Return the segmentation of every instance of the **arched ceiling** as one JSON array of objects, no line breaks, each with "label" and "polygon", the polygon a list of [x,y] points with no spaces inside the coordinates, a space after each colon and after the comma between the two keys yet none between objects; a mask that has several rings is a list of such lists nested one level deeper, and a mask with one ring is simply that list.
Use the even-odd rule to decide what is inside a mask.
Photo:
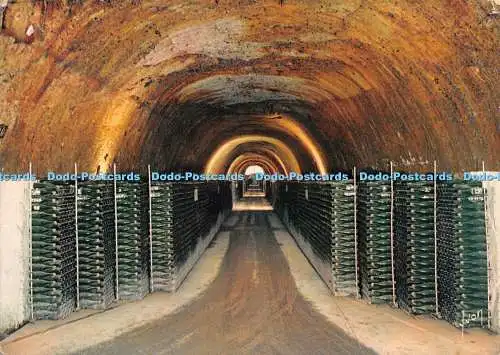
[{"label": "arched ceiling", "polygon": [[355,0],[287,0],[283,7],[275,0],[227,2],[173,0],[168,2],[144,0],[138,5],[118,1],[107,5],[89,2],[73,7],[71,17],[63,7],[46,15],[43,29],[31,44],[15,43],[9,36],[19,24],[22,5],[9,4],[4,35],[0,36],[1,111],[10,130],[0,143],[0,165],[7,170],[22,170],[32,160],[36,171],[72,171],[74,161],[85,170],[109,170],[114,161],[120,170],[141,170],[149,163],[157,170],[189,170],[219,172],[235,168],[233,162],[246,154],[273,170],[327,171],[365,167],[385,169],[391,159],[400,169],[428,170],[435,158],[441,169],[478,169],[483,159],[489,169],[498,169],[500,141],[499,19],[488,16],[488,1]]},{"label": "arched ceiling", "polygon": [[263,135],[242,135],[223,143],[213,154],[209,159],[205,168],[205,173],[222,173],[228,170],[228,162],[232,162],[238,155],[245,153],[252,153],[261,154],[267,151],[274,153],[273,155],[282,161],[289,167],[289,171],[301,172],[302,170],[294,152],[283,142],[275,138]]}]

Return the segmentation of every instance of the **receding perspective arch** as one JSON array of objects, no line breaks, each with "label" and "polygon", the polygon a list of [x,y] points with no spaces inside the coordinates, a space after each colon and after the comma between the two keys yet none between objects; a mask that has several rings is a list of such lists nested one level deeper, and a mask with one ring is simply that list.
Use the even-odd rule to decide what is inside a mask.
[{"label": "receding perspective arch", "polygon": [[205,168],[205,172],[210,173],[218,173],[223,172],[228,164],[232,159],[234,155],[240,152],[259,152],[263,149],[268,149],[278,156],[283,163],[288,165],[291,170],[300,172],[301,170],[299,163],[293,151],[281,141],[271,137],[252,135],[247,135],[238,137],[226,142],[219,147],[209,159]]},{"label": "receding perspective arch", "polygon": [[278,161],[273,161],[271,157],[267,157],[260,155],[248,153],[245,153],[236,158],[231,164],[228,169],[228,173],[240,173],[244,172],[246,168],[252,165],[258,165],[262,167],[266,173],[280,172],[286,175],[286,171],[284,165],[278,165],[281,163]]},{"label": "receding perspective arch", "polygon": [[250,165],[246,167],[244,171],[244,175],[261,174],[265,173],[264,169],[259,165]]}]

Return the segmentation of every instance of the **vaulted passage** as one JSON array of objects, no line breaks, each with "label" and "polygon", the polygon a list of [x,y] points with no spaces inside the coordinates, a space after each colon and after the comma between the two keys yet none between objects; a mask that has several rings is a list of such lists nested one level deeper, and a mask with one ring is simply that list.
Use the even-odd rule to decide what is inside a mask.
[{"label": "vaulted passage", "polygon": [[[434,159],[442,169],[480,169],[482,160],[493,170],[500,145],[498,113],[498,23],[488,1],[415,3],[410,1],[286,1],[283,7],[275,0],[228,3],[171,1],[166,4],[146,0],[136,7],[126,3],[73,5],[71,16],[57,7],[44,16],[43,26],[37,12],[28,19],[25,4],[12,4],[6,9],[3,35],[0,40],[2,71],[1,121],[9,127],[4,139],[0,140],[0,164],[7,172],[26,168],[30,160],[39,175],[49,170],[68,171],[76,161],[84,171],[109,171],[114,161],[120,170],[144,169],[148,163],[159,169],[226,171],[236,159],[255,155],[277,169],[322,172],[356,166],[387,169],[390,159],[401,169],[428,171]],[[13,43],[13,36],[23,41],[18,29],[34,23],[33,44]]]},{"label": "vaulted passage", "polygon": [[[478,327],[500,330],[500,291],[495,283],[500,271],[496,248],[500,248],[498,183],[462,182],[463,171],[498,171],[500,142],[500,33],[498,0],[385,0],[278,0],[6,1],[0,0],[0,317],[0,331],[12,332],[30,320],[79,316],[81,308],[107,309],[125,300],[143,300],[169,295],[164,303],[187,306],[130,333],[131,323],[110,334],[94,323],[72,351],[91,353],[212,353],[313,354],[386,352],[409,353],[429,343],[444,353],[457,342],[430,339],[434,325],[388,321],[386,328],[410,342],[409,329],[426,329],[423,343],[400,346],[390,342],[375,320],[403,317],[403,312],[380,315],[376,306],[366,310],[366,320],[344,315],[342,306],[360,309],[367,303],[381,303],[426,317],[436,316],[460,328]],[[220,268],[209,266],[217,278],[199,287],[200,296],[184,298],[183,284],[200,264],[225,233],[229,233],[228,249]],[[411,173],[443,172],[455,180],[444,182],[359,181],[359,170],[382,173],[392,170]],[[263,175],[339,176],[335,182],[268,182],[257,178]],[[279,235],[290,233],[309,262],[296,269]],[[238,177],[237,181],[212,182],[149,178],[173,174]],[[9,338],[5,346],[14,353],[39,348],[32,334],[25,341]],[[75,172],[111,177],[108,181],[88,181],[68,175]],[[36,183],[10,180],[29,171],[35,174]],[[497,346],[498,337],[484,341],[483,354]],[[325,301],[317,293],[324,285],[331,294],[322,306],[312,302]],[[53,354],[54,348],[48,340],[38,353]],[[48,181],[54,173],[68,176],[65,182]],[[115,172],[133,180],[116,182]],[[283,227],[269,222],[280,217]],[[472,341],[481,344],[483,333]]]}]

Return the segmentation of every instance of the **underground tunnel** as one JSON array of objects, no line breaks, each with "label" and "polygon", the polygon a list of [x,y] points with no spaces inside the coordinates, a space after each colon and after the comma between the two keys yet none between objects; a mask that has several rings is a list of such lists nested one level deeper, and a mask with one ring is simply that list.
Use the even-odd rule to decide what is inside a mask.
[{"label": "underground tunnel", "polygon": [[[376,340],[361,325],[363,319],[340,325],[317,310],[319,295],[307,296],[292,263],[286,239],[288,234],[308,267],[336,302],[347,302],[369,318],[398,318],[402,312],[389,316],[371,315],[380,303],[407,310],[413,322],[446,323],[462,329],[477,325],[471,315],[493,334],[500,326],[497,276],[500,270],[495,250],[500,247],[499,206],[500,90],[498,1],[483,0],[465,1],[286,0],[194,1],[79,1],[0,1],[0,315],[6,353],[54,353],[48,342],[36,352],[38,318],[65,318],[88,308],[108,309],[123,301],[182,295],[208,257],[221,248],[227,232],[229,245],[217,275],[203,293],[158,327],[172,329],[172,334],[130,335],[129,351],[155,353],[303,353],[385,353],[389,352],[440,353],[461,345],[463,353],[500,350],[498,336],[477,332],[434,348],[435,338],[413,343],[401,332],[402,342]],[[69,240],[68,252],[77,255],[67,276],[75,295],[58,290],[67,297],[54,317],[36,309],[37,292],[45,293],[53,281],[36,282],[50,274],[42,249],[54,244],[58,255],[63,240]],[[468,297],[445,316],[447,297],[457,300],[459,293],[447,295],[447,256],[460,265],[462,242],[469,235],[465,248],[479,258],[464,257],[472,269],[452,271],[464,280],[472,280],[470,291],[482,306],[470,306]],[[359,171],[418,174],[446,173],[453,178],[448,182],[360,181]],[[47,181],[48,174],[82,174],[139,174],[141,181],[86,181],[76,178],[65,181]],[[103,284],[103,299],[82,302],[96,286],[84,284],[97,264],[85,265],[102,247]],[[241,175],[239,181],[152,181],[156,172],[218,176]],[[101,345],[87,341],[77,349],[91,353],[127,352],[125,336],[116,341],[97,334]],[[330,181],[261,181],[258,175],[331,177]],[[464,174],[487,171],[496,181],[464,181]],[[218,309],[221,289],[237,304]],[[270,331],[254,334],[256,323],[237,323],[242,314]],[[228,318],[206,323],[212,306]],[[278,314],[291,325],[289,331],[271,319]],[[387,286],[381,294],[370,291],[373,282]],[[33,174],[28,181],[10,181],[14,175]],[[300,339],[300,321],[312,324]],[[248,305],[237,308],[241,295],[247,295]],[[424,305],[402,305],[413,297]],[[51,223],[44,213],[59,210]],[[204,350],[197,342],[214,337]],[[447,337],[455,339],[455,333],[443,325]],[[471,342],[483,342],[484,347],[474,350]],[[291,308],[275,310],[273,301]],[[379,276],[368,266],[378,262]],[[413,262],[415,247],[423,256]],[[404,287],[415,280],[418,290]],[[177,337],[188,340],[177,348]],[[52,223],[63,229],[51,233]],[[51,302],[40,296],[38,305]]]}]

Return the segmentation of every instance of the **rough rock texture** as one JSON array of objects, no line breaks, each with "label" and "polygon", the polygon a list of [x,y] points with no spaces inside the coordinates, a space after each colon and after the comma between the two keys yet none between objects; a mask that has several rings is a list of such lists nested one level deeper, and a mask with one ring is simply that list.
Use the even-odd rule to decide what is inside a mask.
[{"label": "rough rock texture", "polygon": [[[492,4],[488,1],[340,0],[288,0],[282,8],[276,0],[221,2],[217,7],[213,1],[144,1],[137,6],[127,1],[114,1],[110,4],[90,2],[70,8],[52,8],[34,24],[37,30],[33,44],[14,43],[7,28],[0,40],[0,121],[10,124],[6,138],[0,141],[0,165],[7,170],[26,170],[31,159],[38,174],[50,169],[71,171],[75,160],[82,169],[107,171],[114,160],[120,169],[143,169],[148,162],[158,169],[193,169],[226,170],[241,154],[255,154],[271,166],[283,165],[285,169],[315,170],[350,169],[353,165],[386,169],[391,159],[399,169],[429,170],[435,158],[441,169],[478,169],[483,159],[489,169],[498,169],[498,150],[500,146],[499,19],[490,14]],[[221,146],[241,136],[265,136],[267,144],[251,139],[235,144],[220,153]],[[15,28],[12,11],[6,13],[6,23]],[[283,146],[294,152],[292,160]]]}]

